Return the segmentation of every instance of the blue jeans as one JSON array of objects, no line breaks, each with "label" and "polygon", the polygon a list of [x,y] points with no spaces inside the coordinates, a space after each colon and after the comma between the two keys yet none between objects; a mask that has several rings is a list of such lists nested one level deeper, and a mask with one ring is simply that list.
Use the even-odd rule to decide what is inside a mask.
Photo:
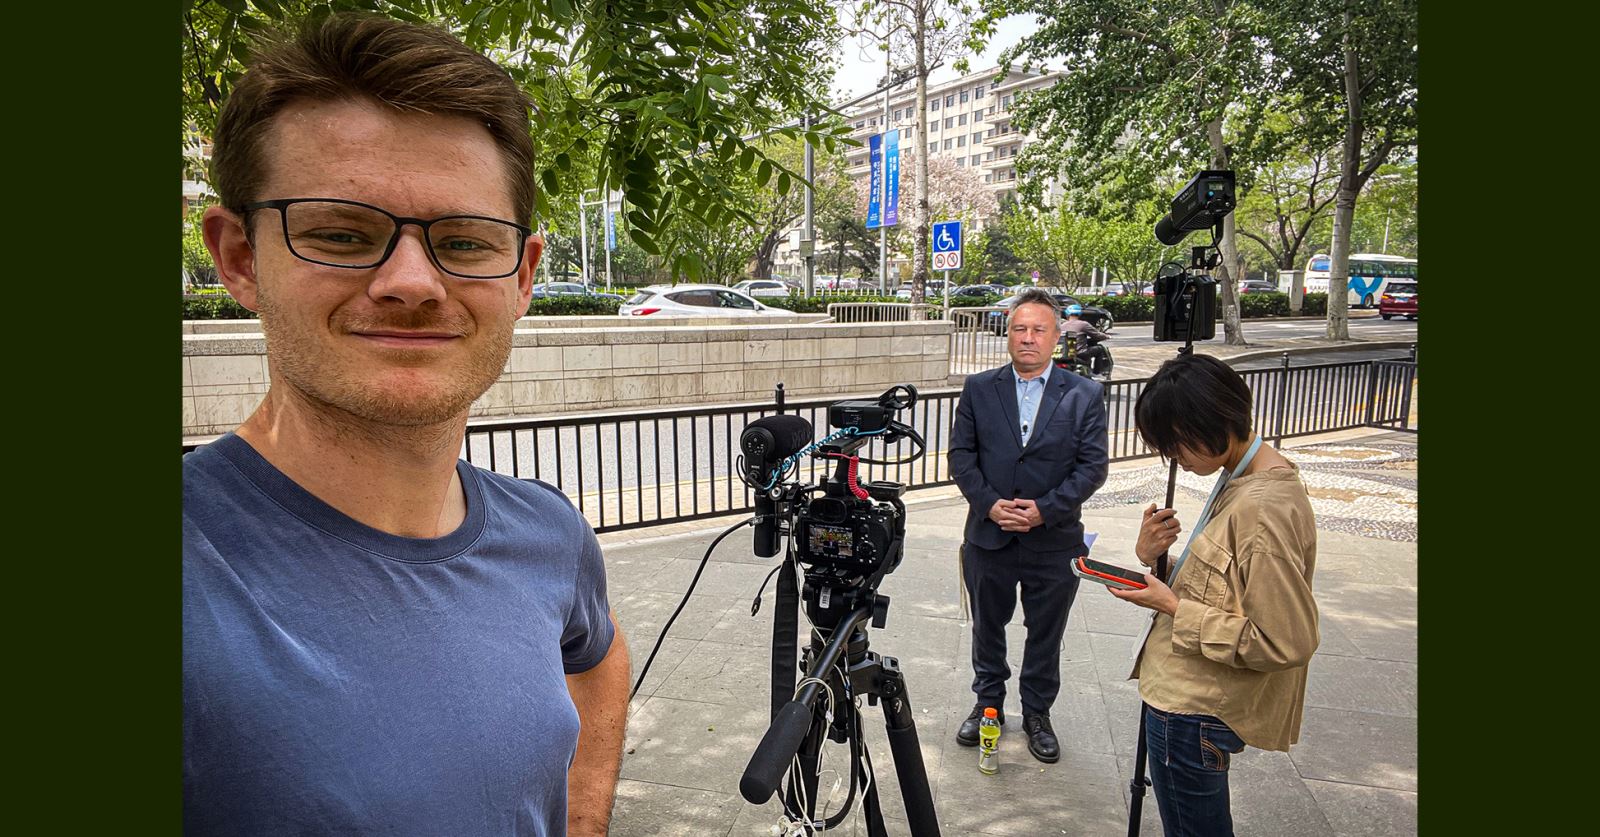
[{"label": "blue jeans", "polygon": [[1146,739],[1149,772],[1166,837],[1232,837],[1233,832],[1228,785],[1229,755],[1242,751],[1244,743],[1222,720],[1208,715],[1183,715],[1167,713],[1147,705],[1145,709]]}]

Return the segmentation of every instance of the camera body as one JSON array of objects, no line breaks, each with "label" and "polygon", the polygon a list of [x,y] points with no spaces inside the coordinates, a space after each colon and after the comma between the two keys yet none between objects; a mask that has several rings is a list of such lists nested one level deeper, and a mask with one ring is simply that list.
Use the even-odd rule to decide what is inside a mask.
[{"label": "camera body", "polygon": [[905,523],[902,504],[850,497],[824,496],[812,499],[797,509],[793,525],[796,559],[802,566],[838,571],[835,575],[845,578],[887,574],[895,569],[901,557]]}]

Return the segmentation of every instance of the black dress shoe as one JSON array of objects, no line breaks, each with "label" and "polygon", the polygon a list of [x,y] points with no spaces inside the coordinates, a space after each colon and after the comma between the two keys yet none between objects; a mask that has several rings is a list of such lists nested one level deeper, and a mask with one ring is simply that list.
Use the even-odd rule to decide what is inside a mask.
[{"label": "black dress shoe", "polygon": [[1053,763],[1059,760],[1060,754],[1058,741],[1054,733],[1048,714],[1024,714],[1024,729],[1027,735],[1029,751],[1036,759],[1046,763]]},{"label": "black dress shoe", "polygon": [[[984,709],[992,704],[979,702],[959,728],[956,736],[958,743],[964,746],[976,746],[979,742],[979,732]],[[998,711],[998,721],[1002,727],[1005,722],[1005,717],[1003,711]]]}]

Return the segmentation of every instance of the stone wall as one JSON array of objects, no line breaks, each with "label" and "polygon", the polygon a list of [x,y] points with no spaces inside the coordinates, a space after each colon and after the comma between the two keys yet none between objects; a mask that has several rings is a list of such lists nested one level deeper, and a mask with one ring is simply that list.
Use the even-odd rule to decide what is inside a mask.
[{"label": "stone wall", "polygon": [[[472,406],[473,417],[540,416],[669,405],[769,402],[774,385],[781,380],[792,398],[878,393],[898,382],[932,389],[949,385],[949,322],[777,325],[688,325],[597,329],[518,327],[507,364],[497,382]],[[257,333],[186,333],[183,337],[182,366],[183,436],[204,437],[232,430],[254,410],[269,386],[264,339]]]}]

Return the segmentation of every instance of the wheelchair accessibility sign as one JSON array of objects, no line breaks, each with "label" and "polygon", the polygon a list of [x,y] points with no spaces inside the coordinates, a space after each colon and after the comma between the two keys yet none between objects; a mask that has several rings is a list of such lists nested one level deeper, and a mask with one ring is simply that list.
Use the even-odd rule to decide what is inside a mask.
[{"label": "wheelchair accessibility sign", "polygon": [[962,264],[961,221],[936,222],[932,229],[933,246],[932,251],[932,267],[936,270],[959,270]]}]

